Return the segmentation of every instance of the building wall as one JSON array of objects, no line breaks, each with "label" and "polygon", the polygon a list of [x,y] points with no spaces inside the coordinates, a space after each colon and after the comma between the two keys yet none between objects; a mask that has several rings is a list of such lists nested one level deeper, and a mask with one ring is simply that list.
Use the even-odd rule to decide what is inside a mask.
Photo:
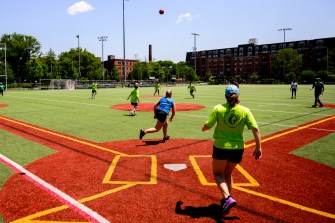
[{"label": "building wall", "polygon": [[[115,58],[115,56],[111,55],[109,55],[107,61],[104,61],[104,66],[108,71],[108,73],[112,72],[112,71],[114,64],[117,69],[119,74],[120,80],[124,80],[125,79],[123,66],[124,62],[124,60]],[[130,60],[126,59],[126,75],[127,80],[128,78],[129,73],[133,70],[134,64],[138,63],[138,60]]]},{"label": "building wall", "polygon": [[[200,51],[196,52],[196,58],[197,74],[201,80],[204,78],[207,72],[211,72],[215,76],[228,80],[238,75],[247,81],[252,73],[256,73],[263,78],[275,78],[276,80],[277,74],[272,69],[272,63],[276,51],[285,48],[290,48],[297,49],[299,54],[303,59],[302,70],[310,69],[316,71],[327,69],[321,59],[328,53],[326,52],[335,48],[335,37],[310,40],[302,40],[290,42],[270,43],[268,44],[258,45],[254,43],[242,44],[235,47]],[[186,52],[186,62],[190,65],[194,67],[194,52]]]}]

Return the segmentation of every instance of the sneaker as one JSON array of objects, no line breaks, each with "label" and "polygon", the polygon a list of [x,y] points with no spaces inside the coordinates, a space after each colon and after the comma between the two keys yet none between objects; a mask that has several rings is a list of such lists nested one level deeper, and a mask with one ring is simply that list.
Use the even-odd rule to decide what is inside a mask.
[{"label": "sneaker", "polygon": [[226,199],[222,199],[221,201],[222,209],[222,213],[223,215],[227,215],[229,213],[230,209],[236,205],[236,201],[230,196]]},{"label": "sneaker", "polygon": [[142,129],[141,128],[139,138],[142,139],[145,134],[144,130]]},{"label": "sneaker", "polygon": [[316,107],[316,105],[311,106],[314,107]]},{"label": "sneaker", "polygon": [[165,142],[165,141],[170,139],[170,136],[167,136],[163,138],[163,142]]},{"label": "sneaker", "polygon": [[322,105],[321,103],[319,107],[323,107],[323,103]]}]

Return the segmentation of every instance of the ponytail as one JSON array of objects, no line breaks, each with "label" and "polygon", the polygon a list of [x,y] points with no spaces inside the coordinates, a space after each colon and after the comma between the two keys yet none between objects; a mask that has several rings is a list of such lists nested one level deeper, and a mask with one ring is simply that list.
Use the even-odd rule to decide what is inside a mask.
[{"label": "ponytail", "polygon": [[238,95],[234,94],[233,94],[229,97],[226,96],[227,102],[230,106],[230,107],[234,107],[235,105],[240,103],[240,100]]}]

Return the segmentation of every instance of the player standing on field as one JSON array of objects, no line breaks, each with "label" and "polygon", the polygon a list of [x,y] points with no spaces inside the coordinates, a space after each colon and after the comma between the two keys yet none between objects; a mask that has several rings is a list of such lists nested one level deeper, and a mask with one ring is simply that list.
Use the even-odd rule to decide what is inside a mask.
[{"label": "player standing on field", "polygon": [[139,84],[135,83],[134,90],[133,89],[127,99],[128,101],[130,97],[131,106],[132,104],[133,106],[133,108],[131,112],[131,115],[136,115],[136,113],[137,107],[139,102],[140,104],[139,95],[138,85]]},{"label": "player standing on field", "polygon": [[97,93],[97,86],[98,86],[96,81],[94,81],[91,86],[92,90],[92,94],[91,98],[94,99],[95,99],[95,97]]},{"label": "player standing on field", "polygon": [[5,87],[1,81],[0,84],[0,93],[2,96],[3,98],[3,94]]},{"label": "player standing on field", "polygon": [[230,85],[226,87],[225,93],[226,103],[216,105],[213,109],[208,119],[202,128],[203,133],[216,125],[213,136],[214,137],[214,141],[212,157],[212,165],[215,182],[223,196],[221,201],[222,209],[222,214],[226,215],[232,207],[236,205],[236,202],[231,195],[233,181],[232,177],[232,173],[238,163],[242,161],[245,141],[243,137],[244,129],[245,126],[252,130],[255,141],[255,148],[253,155],[257,161],[262,156],[261,143],[261,138],[257,123],[249,109],[240,105],[239,95],[240,93],[238,87],[234,85]]},{"label": "player standing on field", "polygon": [[293,98],[296,99],[296,92],[298,88],[298,87],[297,83],[294,79],[291,84],[291,88],[290,89],[292,95],[291,98],[292,100]]},{"label": "player standing on field", "polygon": [[155,88],[154,97],[157,92],[159,96],[161,87],[159,82],[157,79],[155,86]]},{"label": "player standing on field", "polygon": [[321,101],[320,100],[320,95],[322,95],[324,91],[324,85],[320,78],[316,78],[316,82],[315,82],[310,90],[315,89],[314,96],[315,96],[314,105],[311,107],[317,107],[318,102],[320,106],[318,107],[323,107],[323,105]]}]

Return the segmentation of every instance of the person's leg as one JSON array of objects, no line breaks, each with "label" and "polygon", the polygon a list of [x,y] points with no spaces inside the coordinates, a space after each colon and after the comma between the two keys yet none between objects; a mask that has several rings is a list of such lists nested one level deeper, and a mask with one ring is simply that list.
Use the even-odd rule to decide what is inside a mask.
[{"label": "person's leg", "polygon": [[168,123],[166,121],[163,126],[163,140],[168,140],[169,138],[168,134],[167,136]]},{"label": "person's leg", "polygon": [[315,98],[313,107],[316,107],[319,99],[317,98],[319,98],[317,93],[316,95],[315,93]]},{"label": "person's leg", "polygon": [[158,121],[157,120],[156,126],[145,130],[144,131],[145,134],[150,133],[154,133],[159,131],[163,126],[163,124]]},{"label": "person's leg", "polygon": [[223,160],[213,159],[213,161],[212,165],[214,178],[217,185],[222,194],[223,194],[224,198],[229,198],[232,187],[233,180],[232,179],[232,173],[236,165],[235,163],[232,163],[227,160]]}]

